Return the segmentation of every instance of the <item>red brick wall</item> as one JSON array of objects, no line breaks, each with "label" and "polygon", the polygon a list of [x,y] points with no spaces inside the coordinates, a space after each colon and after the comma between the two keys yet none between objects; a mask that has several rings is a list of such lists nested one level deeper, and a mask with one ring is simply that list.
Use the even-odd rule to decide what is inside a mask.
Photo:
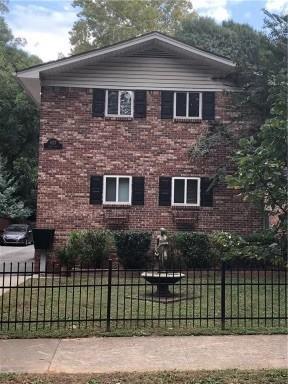
[{"label": "red brick wall", "polygon": [[[202,159],[190,161],[187,152],[207,128],[207,123],[179,122],[160,119],[160,92],[156,91],[147,92],[147,118],[128,121],[113,119],[96,118],[91,116],[92,94],[91,89],[51,87],[44,87],[42,91],[37,214],[37,226],[56,228],[55,247],[65,242],[67,233],[72,230],[88,228],[100,228],[106,225],[108,217],[118,215],[127,217],[127,226],[132,229],[141,229],[158,230],[162,225],[172,231],[176,229],[174,215],[195,218],[193,226],[196,231],[204,231],[221,230],[246,233],[262,228],[262,216],[256,209],[241,201],[236,192],[228,189],[223,185],[218,185],[214,192],[214,208],[203,207],[179,209],[168,207],[158,207],[158,190],[159,176],[212,176],[217,168],[227,161],[227,150],[221,148]],[[138,176],[145,176],[145,206],[139,206],[106,208],[100,205],[89,205],[90,175],[112,174]],[[228,95],[216,93],[216,119],[227,122],[231,118]],[[43,150],[43,144],[50,138],[58,138],[63,144],[63,150]]]}]

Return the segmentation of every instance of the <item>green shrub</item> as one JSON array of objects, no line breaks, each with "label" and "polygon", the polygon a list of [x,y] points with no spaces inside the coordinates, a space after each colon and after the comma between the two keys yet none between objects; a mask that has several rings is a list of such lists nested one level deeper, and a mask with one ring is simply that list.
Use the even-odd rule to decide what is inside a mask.
[{"label": "green shrub", "polygon": [[214,258],[220,261],[224,261],[228,265],[238,267],[247,267],[276,266],[276,265],[283,266],[284,260],[279,242],[272,235],[270,231],[267,233],[256,233],[244,237],[226,232],[215,232],[209,235],[211,250],[214,256]]},{"label": "green shrub", "polygon": [[115,243],[119,260],[125,269],[141,269],[146,267],[149,261],[148,252],[150,247],[151,241],[151,233],[147,232],[133,231],[118,231],[114,233]]},{"label": "green shrub", "polygon": [[111,244],[112,237],[110,232],[105,230],[84,230],[82,231],[74,231],[69,234],[67,246],[61,251],[59,256],[60,262],[66,265],[72,265],[78,263],[82,265],[87,266],[101,267],[107,260],[109,251]]},{"label": "green shrub", "polygon": [[71,253],[67,246],[65,246],[57,251],[56,253],[61,265],[66,267],[68,268],[72,268],[70,267],[74,266],[77,260],[74,258],[75,254]]},{"label": "green shrub", "polygon": [[249,243],[258,243],[264,245],[269,245],[276,242],[276,235],[275,231],[268,229],[269,230],[258,231],[243,237]]},{"label": "green shrub", "polygon": [[205,268],[213,265],[213,261],[212,256],[210,249],[209,239],[207,234],[200,233],[194,232],[176,232],[169,236],[170,248],[170,252],[168,259],[168,264],[174,264],[175,268],[179,264],[183,265],[183,267],[194,268]]}]

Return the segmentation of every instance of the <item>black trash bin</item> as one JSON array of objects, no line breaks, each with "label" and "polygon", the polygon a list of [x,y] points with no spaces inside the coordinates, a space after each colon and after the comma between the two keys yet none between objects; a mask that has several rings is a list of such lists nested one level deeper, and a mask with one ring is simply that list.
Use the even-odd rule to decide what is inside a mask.
[{"label": "black trash bin", "polygon": [[34,229],[33,230],[33,237],[34,245],[35,249],[43,250],[47,250],[52,247],[53,242],[55,229],[40,229],[36,228]]}]

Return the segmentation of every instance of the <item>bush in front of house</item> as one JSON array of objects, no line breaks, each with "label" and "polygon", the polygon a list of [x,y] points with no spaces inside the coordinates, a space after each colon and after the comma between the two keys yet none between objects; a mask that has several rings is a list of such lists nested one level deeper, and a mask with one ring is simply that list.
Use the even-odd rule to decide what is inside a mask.
[{"label": "bush in front of house", "polygon": [[169,238],[170,246],[170,250],[168,258],[168,264],[176,266],[179,264],[184,267],[191,268],[207,268],[213,265],[214,261],[211,253],[209,239],[208,235],[203,233],[193,232],[177,232],[170,234]]},{"label": "bush in front of house", "polygon": [[56,251],[56,254],[61,265],[62,266],[66,267],[67,269],[71,269],[76,264],[77,260],[78,259],[74,257],[77,255],[73,252],[70,251],[73,251],[66,246],[62,248],[61,248]]},{"label": "bush in front of house", "polygon": [[239,235],[227,232],[217,231],[209,235],[211,249],[214,259],[225,262],[227,266],[236,267],[250,267],[273,266],[283,266],[285,262],[279,241],[271,231],[264,231],[261,233],[255,233],[244,237]]},{"label": "bush in front of house", "polygon": [[149,257],[148,253],[150,248],[152,236],[150,232],[138,231],[118,231],[114,233],[114,238],[117,251],[117,254],[119,261],[125,269],[142,269],[146,268],[149,262]]},{"label": "bush in front of house", "polygon": [[112,241],[112,236],[110,231],[104,230],[84,230],[82,231],[74,231],[69,234],[68,241],[66,247],[60,251],[58,255],[60,262],[67,266],[78,264],[85,266],[91,266],[99,268],[99,267],[103,266],[108,259],[108,256]]}]

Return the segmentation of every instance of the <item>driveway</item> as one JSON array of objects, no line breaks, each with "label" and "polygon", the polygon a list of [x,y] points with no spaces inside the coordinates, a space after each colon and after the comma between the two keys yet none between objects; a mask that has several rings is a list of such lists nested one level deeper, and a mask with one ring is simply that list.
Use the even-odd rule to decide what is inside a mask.
[{"label": "driveway", "polygon": [[26,271],[31,271],[33,259],[34,259],[34,248],[33,244],[28,246],[0,246],[0,271],[3,271],[3,263],[5,263],[5,270],[10,272],[10,263],[13,262],[12,271],[16,273],[18,266],[19,262],[19,272],[23,272],[25,268],[25,261],[26,263]]}]

